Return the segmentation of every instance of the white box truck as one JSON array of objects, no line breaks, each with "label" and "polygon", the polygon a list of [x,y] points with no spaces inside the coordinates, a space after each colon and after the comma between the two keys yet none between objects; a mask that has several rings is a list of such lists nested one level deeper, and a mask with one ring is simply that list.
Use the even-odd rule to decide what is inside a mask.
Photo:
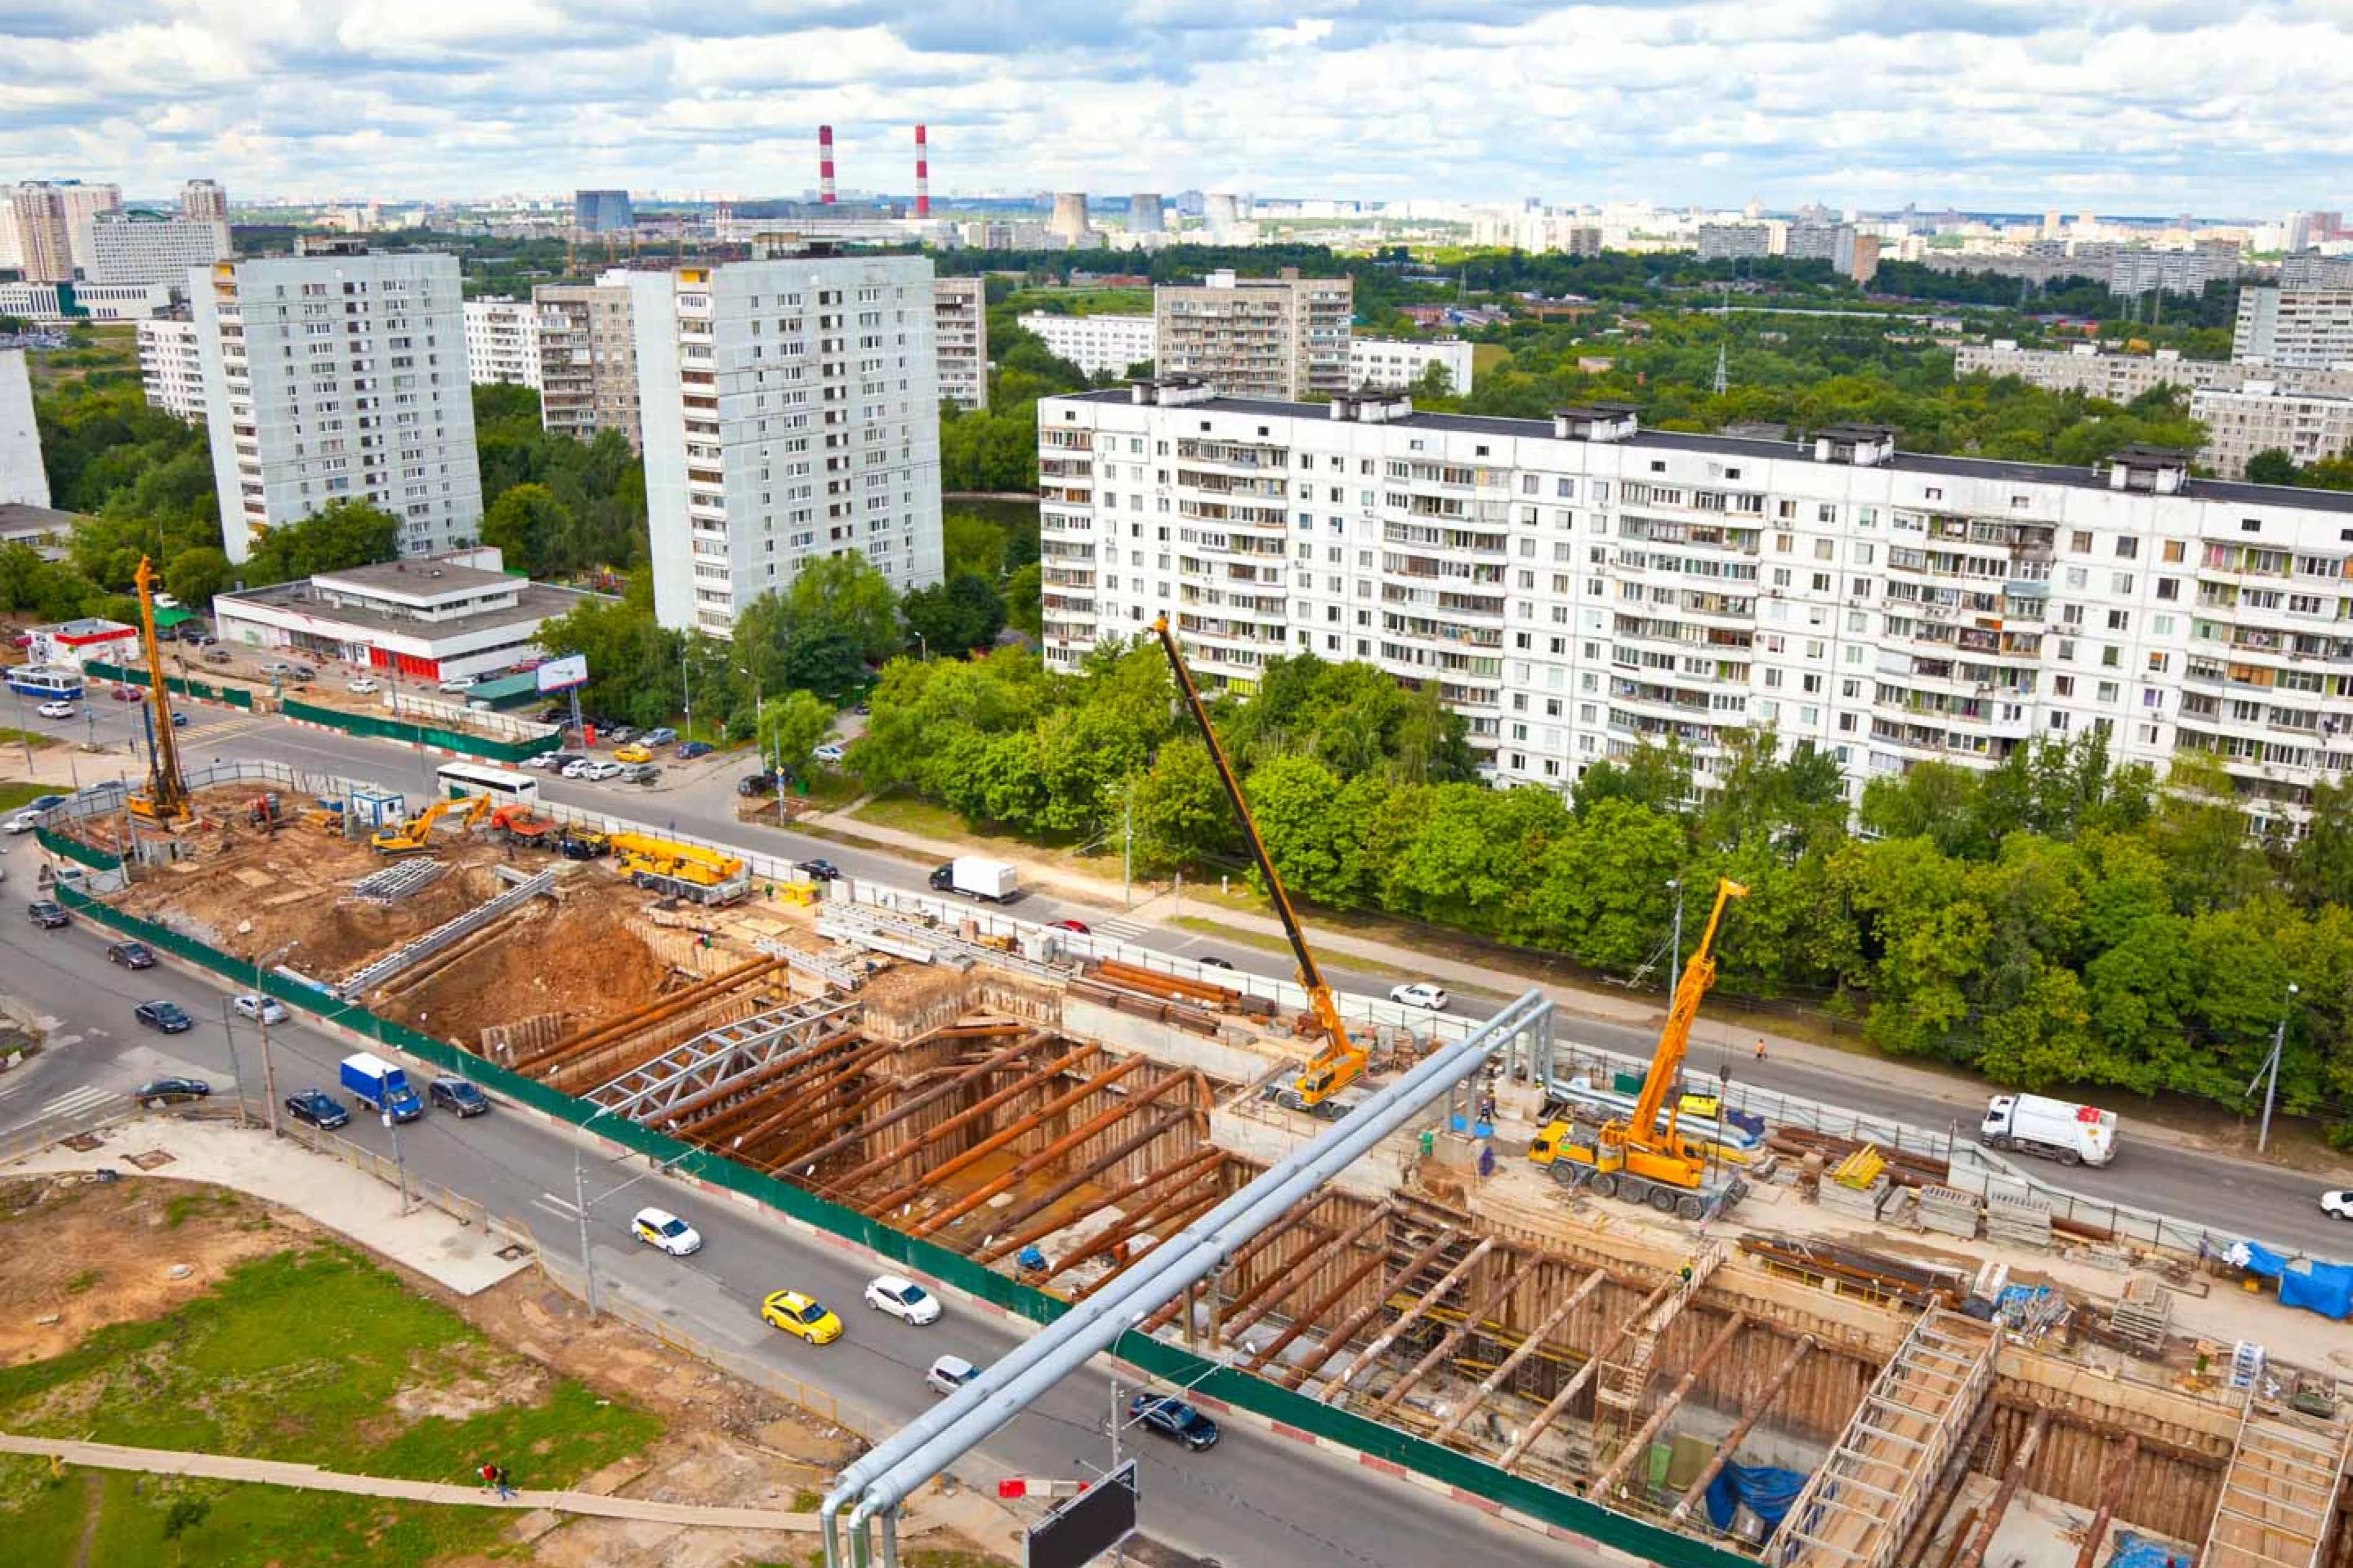
[{"label": "white box truck", "polygon": [[977,857],[960,856],[933,870],[929,879],[932,889],[1000,903],[1010,901],[1018,892],[1018,872],[1011,864]]},{"label": "white box truck", "polygon": [[2116,1151],[2116,1116],[2112,1110],[2030,1095],[1999,1095],[1990,1100],[1980,1129],[1980,1142],[2000,1150],[2036,1154],[2069,1165],[2106,1165]]}]

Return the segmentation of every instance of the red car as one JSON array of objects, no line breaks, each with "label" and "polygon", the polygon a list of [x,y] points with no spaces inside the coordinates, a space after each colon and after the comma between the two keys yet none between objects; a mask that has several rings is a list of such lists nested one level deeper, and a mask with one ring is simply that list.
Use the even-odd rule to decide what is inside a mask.
[{"label": "red car", "polygon": [[1049,929],[1059,929],[1080,934],[1091,934],[1091,928],[1082,921],[1070,919],[1064,919],[1047,922]]},{"label": "red car", "polygon": [[110,692],[111,700],[119,701],[134,701],[142,700],[144,694],[140,688],[125,684],[114,686]]}]

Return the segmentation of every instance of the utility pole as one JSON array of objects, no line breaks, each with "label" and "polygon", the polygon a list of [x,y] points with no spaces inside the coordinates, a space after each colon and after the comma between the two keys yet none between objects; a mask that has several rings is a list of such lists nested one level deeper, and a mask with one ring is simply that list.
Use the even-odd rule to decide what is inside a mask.
[{"label": "utility pole", "polygon": [[397,1120],[389,1109],[382,1113],[383,1123],[390,1132],[400,1198],[400,1217],[406,1217],[412,1208]]},{"label": "utility pole", "polygon": [[266,966],[299,945],[299,942],[290,942],[267,957],[257,957],[255,964],[255,1016],[259,1037],[265,1083],[265,1112],[273,1139],[281,1136],[280,1101],[275,1089],[274,1064],[269,1048],[268,1029],[270,999],[263,989],[263,976]]},{"label": "utility pole", "polygon": [[246,1086],[243,1080],[235,1044],[231,1005],[228,998],[223,996],[221,1005],[225,1037],[227,1042],[232,1066],[232,1075],[237,1084],[237,1124],[241,1129],[250,1125],[247,1110]]},{"label": "utility pole", "polygon": [[2274,1109],[2288,1013],[2300,988],[2294,983],[2289,983],[2268,1060],[2256,1076],[2266,1080],[2263,1108],[2259,1130],[2258,1154],[2267,1152],[2268,1133]]},{"label": "utility pole", "polygon": [[1676,894],[1671,943],[1671,964],[1670,998],[1679,990],[1681,941],[1683,910],[1683,889],[1681,879],[1672,879],[1666,886]]},{"label": "utility pole", "polygon": [[591,1252],[585,1182],[585,1164],[582,1153],[575,1142],[575,1207],[578,1224],[578,1238],[585,1286],[586,1302],[592,1321],[598,1316],[599,1307]]},{"label": "utility pole", "polygon": [[1132,908],[1133,813],[1132,783],[1124,793],[1123,892],[1123,911]]}]

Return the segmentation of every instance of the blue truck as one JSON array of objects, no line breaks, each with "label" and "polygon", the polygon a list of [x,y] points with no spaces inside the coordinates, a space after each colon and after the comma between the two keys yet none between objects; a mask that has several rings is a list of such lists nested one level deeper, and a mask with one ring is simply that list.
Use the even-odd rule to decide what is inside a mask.
[{"label": "blue truck", "polygon": [[341,1086],[370,1110],[402,1122],[415,1120],[424,1114],[424,1103],[408,1082],[403,1069],[370,1053],[357,1053],[341,1062]]}]

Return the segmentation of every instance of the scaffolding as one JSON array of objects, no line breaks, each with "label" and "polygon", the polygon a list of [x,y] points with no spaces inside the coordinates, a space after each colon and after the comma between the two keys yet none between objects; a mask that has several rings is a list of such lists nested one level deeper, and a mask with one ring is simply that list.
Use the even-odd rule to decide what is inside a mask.
[{"label": "scaffolding", "polygon": [[1810,1478],[1775,1536],[1767,1562],[1778,1568],[1887,1568],[1929,1497],[1932,1483],[1989,1394],[2000,1331],[1988,1323],[1933,1308],[1917,1321],[1873,1384],[1823,1464]]},{"label": "scaffolding", "polygon": [[2353,1425],[2309,1417],[2250,1395],[2200,1563],[2202,1568],[2317,1568],[2327,1545],[2349,1450],[2353,1450]]}]

